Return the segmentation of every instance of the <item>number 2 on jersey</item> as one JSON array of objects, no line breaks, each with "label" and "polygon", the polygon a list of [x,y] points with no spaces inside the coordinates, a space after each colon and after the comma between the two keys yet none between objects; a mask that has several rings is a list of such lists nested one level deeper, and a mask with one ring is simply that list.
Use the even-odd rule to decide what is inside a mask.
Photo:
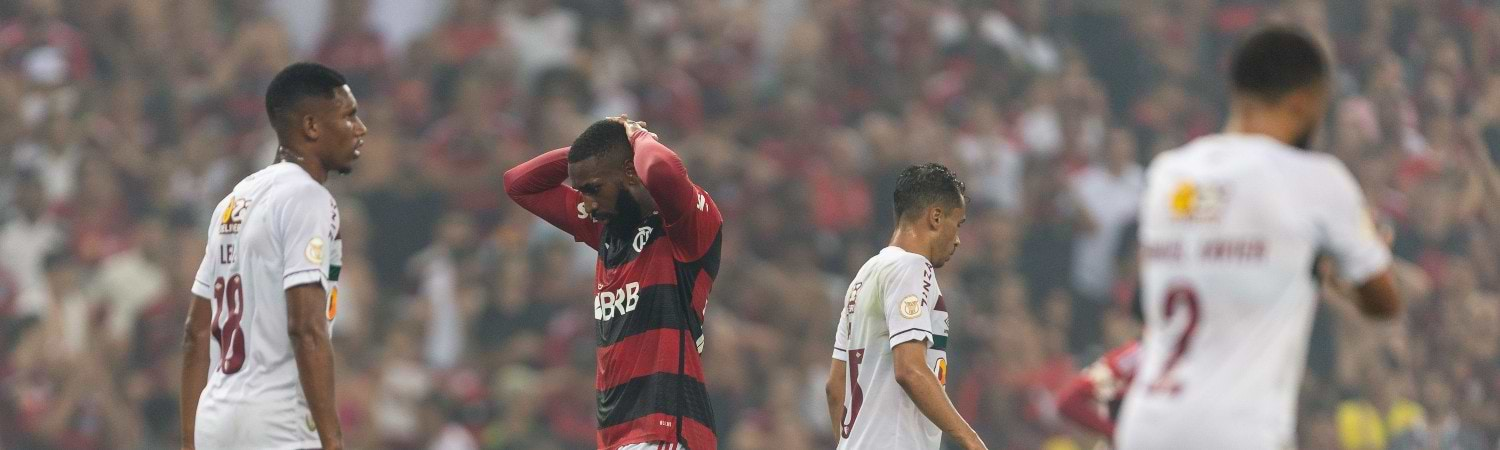
[{"label": "number 2 on jersey", "polygon": [[1180,337],[1174,342],[1171,352],[1159,377],[1149,385],[1149,391],[1154,392],[1163,392],[1174,394],[1179,393],[1183,385],[1174,379],[1172,371],[1187,351],[1201,315],[1200,306],[1196,292],[1191,287],[1184,285],[1178,285],[1169,289],[1164,306],[1164,320],[1171,320],[1182,311],[1186,316],[1186,324]]},{"label": "number 2 on jersey", "polygon": [[842,438],[848,438],[862,406],[863,400],[863,393],[859,383],[859,365],[862,363],[865,349],[850,349],[848,353],[848,383],[850,387],[849,404],[845,411],[845,415],[841,430]]},{"label": "number 2 on jersey", "polygon": [[[237,373],[242,367],[245,357],[245,339],[241,325],[244,303],[244,295],[241,277],[236,274],[227,279],[220,277],[214,282],[214,292],[216,307],[211,334],[219,344],[221,361],[219,370],[227,375]],[[221,317],[224,318],[221,325]]]}]

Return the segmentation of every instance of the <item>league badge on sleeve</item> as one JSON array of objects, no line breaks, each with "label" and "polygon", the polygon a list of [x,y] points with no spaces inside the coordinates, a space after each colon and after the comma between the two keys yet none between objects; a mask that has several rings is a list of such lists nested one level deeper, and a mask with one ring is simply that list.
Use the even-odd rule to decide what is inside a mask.
[{"label": "league badge on sleeve", "polygon": [[309,262],[316,264],[322,264],[324,260],[323,250],[325,244],[323,239],[319,237],[314,237],[309,241],[305,251],[305,256]]},{"label": "league badge on sleeve", "polygon": [[913,319],[919,317],[922,313],[922,307],[920,299],[915,296],[908,296],[902,300],[899,307],[901,316],[907,319]]}]

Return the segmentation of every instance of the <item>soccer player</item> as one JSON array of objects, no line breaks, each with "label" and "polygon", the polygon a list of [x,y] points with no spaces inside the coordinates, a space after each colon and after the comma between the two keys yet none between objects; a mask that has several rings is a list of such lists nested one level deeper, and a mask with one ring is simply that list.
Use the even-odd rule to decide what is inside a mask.
[{"label": "soccer player", "polygon": [[1281,26],[1256,31],[1234,51],[1230,64],[1231,92],[1230,113],[1223,133],[1203,137],[1158,156],[1149,167],[1141,214],[1142,297],[1146,325],[1138,375],[1124,401],[1115,443],[1123,450],[1218,449],[1274,450],[1293,448],[1297,394],[1304,368],[1318,285],[1311,275],[1316,254],[1327,253],[1338,263],[1340,278],[1357,286],[1358,307],[1368,316],[1388,319],[1401,308],[1388,268],[1392,256],[1377,233],[1354,177],[1335,157],[1305,150],[1327,108],[1331,84],[1325,57],[1317,44],[1302,31]]},{"label": "soccer player", "polygon": [[967,449],[985,449],[979,437],[955,409],[944,391],[947,375],[948,314],[942,293],[936,282],[935,271],[949,261],[959,245],[958,231],[966,216],[965,188],[953,172],[938,163],[907,167],[899,176],[893,198],[897,226],[890,245],[865,263],[849,286],[839,320],[826,393],[831,419],[841,450],[872,449],[938,449],[943,432]]},{"label": "soccer player", "polygon": [[314,63],[297,63],[283,69],[271,82],[266,94],[266,110],[279,142],[277,162],[243,179],[216,208],[211,220],[205,254],[190,291],[198,298],[190,304],[187,322],[181,400],[182,448],[268,450],[341,449],[341,431],[334,405],[334,370],[330,328],[337,311],[337,282],[342,262],[337,203],[323,184],[331,172],[349,173],[367,130],[357,115],[357,103],[342,74]]},{"label": "soccer player", "polygon": [[569,147],[547,152],[504,173],[505,192],[520,205],[598,252],[593,308],[598,339],[596,381],[598,431],[596,437],[597,448],[615,450],[674,449],[711,450],[718,445],[701,365],[704,315],[713,281],[719,271],[722,218],[712,198],[689,178],[681,160],[640,124],[622,116],[594,122]]},{"label": "soccer player", "polygon": [[1139,361],[1139,341],[1131,341],[1108,352],[1075,376],[1058,395],[1057,401],[1059,413],[1078,424],[1107,438],[1112,438],[1115,430],[1115,421],[1124,398],[1135,376]]}]

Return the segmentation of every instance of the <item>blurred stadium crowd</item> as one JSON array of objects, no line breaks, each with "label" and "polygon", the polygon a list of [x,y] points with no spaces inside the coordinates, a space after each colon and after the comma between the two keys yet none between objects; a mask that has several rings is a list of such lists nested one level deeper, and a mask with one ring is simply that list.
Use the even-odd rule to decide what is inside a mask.
[{"label": "blurred stadium crowd", "polygon": [[350,449],[574,449],[594,443],[593,334],[587,302],[595,255],[504,199],[501,172],[544,150],[565,146],[593,119],[624,112],[648,122],[726,212],[723,271],[708,308],[706,370],[721,442],[729,449],[812,449],[832,446],[823,395],[840,295],[859,265],[886,243],[892,224],[889,198],[898,168],[915,161],[939,161],[957,169],[974,199],[959,254],[940,274],[955,318],[949,395],[993,449],[1089,449],[1097,439],[1059,419],[1053,394],[1080,366],[1139,333],[1128,305],[1134,291],[1133,219],[1144,166],[1155,153],[1218,129],[1224,113],[1223,63],[1229,44],[1259,23],[1299,23],[1330,45],[1336,61],[1336,103],[1316,149],[1337,154],[1356,173],[1393,243],[1409,310],[1395,323],[1368,323],[1337,297],[1326,299],[1317,319],[1300,412],[1302,449],[1500,449],[1500,220],[1500,187],[1481,181],[1500,150],[1500,8],[1485,0],[19,0],[0,3],[0,318],[0,449],[162,449],[176,446],[181,331],[211,209],[239,178],[270,163],[275,145],[264,114],[263,93],[270,76],[292,60],[315,59],[347,74],[370,132],[355,173],[328,183],[341,205],[346,263],[335,333],[339,409]]}]

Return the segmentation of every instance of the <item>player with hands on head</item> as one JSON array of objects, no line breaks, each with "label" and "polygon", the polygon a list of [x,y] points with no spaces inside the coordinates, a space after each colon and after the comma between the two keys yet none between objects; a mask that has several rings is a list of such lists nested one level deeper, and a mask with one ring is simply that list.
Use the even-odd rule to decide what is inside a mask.
[{"label": "player with hands on head", "polygon": [[597,343],[596,350],[597,448],[633,450],[676,448],[712,450],[718,445],[699,355],[705,350],[703,329],[708,296],[719,270],[722,218],[710,195],[690,180],[682,160],[639,123],[623,115],[597,121],[581,133],[571,146],[549,151],[504,173],[505,193],[522,207],[597,251],[593,304]]}]

